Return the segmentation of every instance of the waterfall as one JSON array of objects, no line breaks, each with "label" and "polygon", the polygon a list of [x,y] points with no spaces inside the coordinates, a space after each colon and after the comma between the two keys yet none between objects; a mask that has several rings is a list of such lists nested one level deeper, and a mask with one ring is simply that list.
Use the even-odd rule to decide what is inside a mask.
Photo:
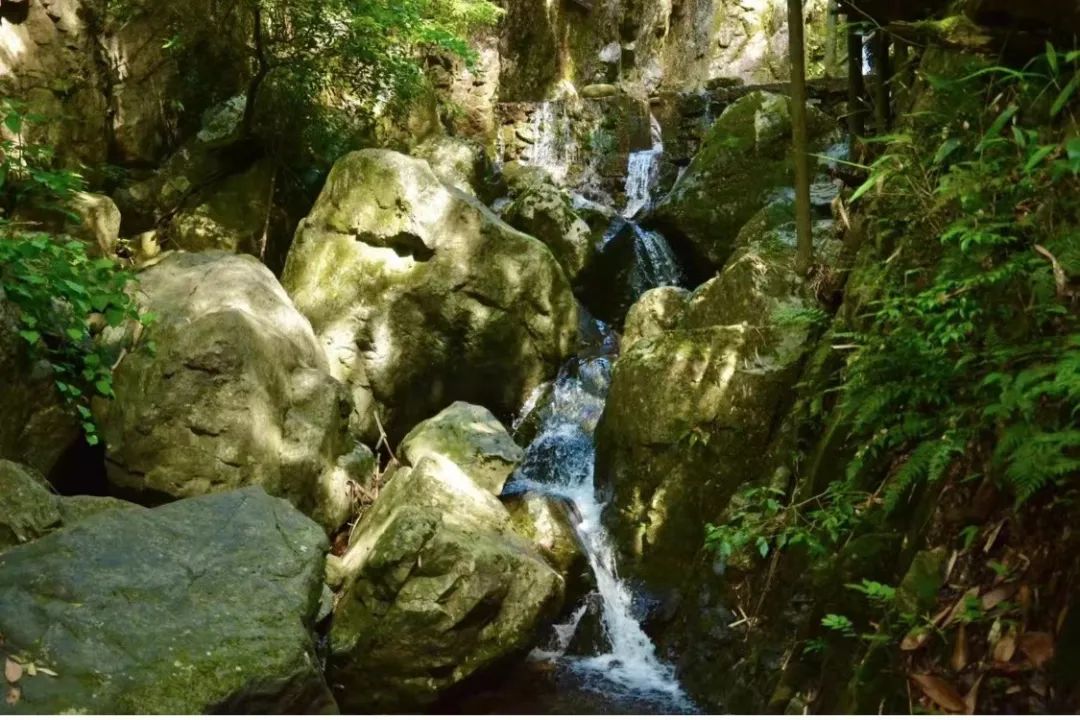
[{"label": "waterfall", "polygon": [[634,223],[630,223],[634,235],[635,253],[638,261],[635,268],[635,289],[640,293],[655,288],[664,286],[681,285],[683,281],[683,275],[672,250],[666,239],[658,232],[645,229]]},{"label": "waterfall", "polygon": [[528,164],[541,167],[548,171],[557,182],[565,179],[575,158],[576,150],[572,132],[571,120],[568,116],[566,103],[562,101],[544,101],[534,112],[531,125],[533,144],[528,159]]},{"label": "waterfall", "polygon": [[661,127],[656,117],[650,114],[650,121],[652,145],[650,149],[631,153],[628,160],[627,180],[625,185],[626,205],[621,214],[627,218],[632,218],[653,205],[653,192],[659,179],[660,163],[664,150]]},{"label": "waterfall", "polygon": [[579,514],[577,529],[596,581],[603,632],[610,648],[591,657],[575,657],[566,651],[588,605],[577,608],[566,624],[554,627],[555,645],[535,651],[532,657],[561,664],[592,690],[645,707],[671,712],[689,712],[695,710],[676,681],[674,670],[659,659],[653,644],[634,616],[632,591],[619,576],[615,547],[601,521],[603,506],[596,498],[594,483],[595,450],[592,436],[603,409],[611,374],[612,357],[604,356],[572,361],[561,372],[545,404],[530,407],[542,420],[540,433],[527,449],[525,459],[508,486],[508,492],[531,490],[572,501]]}]

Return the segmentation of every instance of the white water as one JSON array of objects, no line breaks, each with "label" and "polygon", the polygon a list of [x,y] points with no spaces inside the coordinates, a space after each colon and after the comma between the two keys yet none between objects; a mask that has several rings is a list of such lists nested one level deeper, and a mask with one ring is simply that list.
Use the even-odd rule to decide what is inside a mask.
[{"label": "white water", "polygon": [[566,103],[562,101],[545,101],[534,111],[531,127],[533,143],[528,159],[528,164],[541,167],[548,171],[557,182],[565,179],[576,156],[576,149]]},{"label": "white water", "polygon": [[609,651],[592,657],[575,657],[565,653],[587,608],[583,604],[564,625],[555,627],[555,646],[534,652],[533,658],[559,661],[584,681],[606,693],[661,704],[673,711],[687,712],[694,709],[679,686],[672,668],[657,658],[656,649],[635,618],[632,592],[619,576],[614,545],[602,523],[603,505],[597,501],[594,485],[594,430],[602,411],[610,379],[610,358],[601,357],[583,361],[572,361],[556,380],[549,400],[543,406],[527,408],[542,418],[541,432],[526,451],[526,459],[511,482],[514,489],[531,490],[565,498],[575,505],[581,517],[577,529],[595,577],[600,600],[603,630],[610,647]]},{"label": "white water", "polygon": [[651,208],[653,204],[653,192],[659,180],[660,162],[664,152],[661,126],[655,116],[650,115],[652,147],[648,150],[637,151],[630,154],[628,161],[627,176],[625,185],[626,205],[621,214],[627,218],[633,218],[643,211]]}]

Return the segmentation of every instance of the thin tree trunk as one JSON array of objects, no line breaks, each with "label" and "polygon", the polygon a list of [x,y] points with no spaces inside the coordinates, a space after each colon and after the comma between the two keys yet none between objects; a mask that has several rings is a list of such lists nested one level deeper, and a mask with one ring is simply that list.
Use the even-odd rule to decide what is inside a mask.
[{"label": "thin tree trunk", "polygon": [[865,94],[863,38],[852,23],[850,15],[846,17],[847,25],[848,75],[848,120],[850,139],[853,151],[857,139],[865,134],[865,109],[864,100]]},{"label": "thin tree trunk", "polygon": [[873,62],[876,75],[876,81],[874,85],[875,97],[874,103],[876,130],[877,134],[882,135],[888,132],[891,124],[891,108],[890,87],[892,75],[889,50],[891,43],[889,35],[881,28],[874,32],[873,49]]},{"label": "thin tree trunk", "polygon": [[795,169],[796,221],[798,244],[795,269],[804,276],[809,270],[813,259],[813,241],[810,208],[810,182],[807,113],[806,65],[802,0],[788,0],[789,18],[789,40],[791,75],[791,111],[793,131],[793,148]]},{"label": "thin tree trunk", "polygon": [[253,9],[253,41],[257,66],[256,71],[248,85],[245,108],[242,123],[242,130],[245,137],[251,136],[253,131],[257,100],[263,82],[269,73],[270,65],[267,57],[263,35],[262,10],[260,2],[256,2]]},{"label": "thin tree trunk", "polygon": [[826,12],[825,44],[824,53],[824,73],[827,78],[835,77],[837,73],[837,48],[838,44],[837,21],[839,11],[838,0],[830,0]]}]

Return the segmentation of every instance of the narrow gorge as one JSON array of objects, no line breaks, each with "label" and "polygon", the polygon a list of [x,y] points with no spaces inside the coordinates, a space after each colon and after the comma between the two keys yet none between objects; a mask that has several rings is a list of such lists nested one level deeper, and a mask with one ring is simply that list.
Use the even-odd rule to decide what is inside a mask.
[{"label": "narrow gorge", "polygon": [[1060,0],[637,0],[0,0],[0,643],[6,714],[759,714],[1072,713],[1080,709],[1080,429],[1080,4]]}]

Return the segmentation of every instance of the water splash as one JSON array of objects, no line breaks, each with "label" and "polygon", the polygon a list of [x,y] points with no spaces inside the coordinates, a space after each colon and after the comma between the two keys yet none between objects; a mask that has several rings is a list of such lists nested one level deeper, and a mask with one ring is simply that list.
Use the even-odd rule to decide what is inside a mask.
[{"label": "water splash", "polygon": [[607,652],[586,658],[566,654],[572,637],[587,609],[581,606],[566,623],[555,628],[553,645],[534,652],[533,658],[559,662],[596,690],[654,705],[658,704],[674,712],[692,712],[694,708],[676,681],[674,670],[658,658],[655,647],[634,616],[632,591],[619,576],[615,546],[602,523],[603,504],[597,500],[594,484],[595,447],[592,437],[604,405],[611,378],[611,357],[572,360],[560,373],[544,403],[532,403],[531,412],[540,414],[541,432],[526,450],[526,457],[507,487],[510,492],[532,490],[572,501],[579,513],[578,532],[598,586],[603,630],[610,647]]},{"label": "water splash", "polygon": [[664,152],[661,125],[654,115],[650,115],[652,145],[650,149],[631,153],[628,160],[627,177],[625,187],[626,205],[621,214],[627,218],[634,218],[643,211],[651,208],[653,204],[653,193],[659,180],[660,162]]}]

